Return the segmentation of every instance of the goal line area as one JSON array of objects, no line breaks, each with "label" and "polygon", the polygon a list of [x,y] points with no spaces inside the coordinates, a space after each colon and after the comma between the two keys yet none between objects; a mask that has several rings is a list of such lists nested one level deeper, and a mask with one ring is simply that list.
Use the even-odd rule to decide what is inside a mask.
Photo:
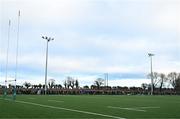
[{"label": "goal line area", "polygon": [[0,96],[5,99],[9,99],[16,100],[16,80],[5,80],[4,82],[0,82]]}]

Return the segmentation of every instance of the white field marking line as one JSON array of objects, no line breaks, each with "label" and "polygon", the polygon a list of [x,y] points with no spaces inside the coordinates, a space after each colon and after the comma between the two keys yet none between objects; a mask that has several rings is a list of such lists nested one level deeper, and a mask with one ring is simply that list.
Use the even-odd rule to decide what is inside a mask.
[{"label": "white field marking line", "polygon": [[109,108],[120,109],[133,111],[139,111],[146,112],[146,110],[143,110],[135,108],[123,108],[119,107],[107,106]]},{"label": "white field marking line", "polygon": [[60,107],[50,106],[51,105],[46,105],[35,103],[30,102],[20,101],[16,100],[15,102],[26,104],[38,106],[48,108],[56,109],[60,110],[64,110],[74,112],[82,113],[91,115],[95,115],[99,116],[112,118],[119,119],[127,119],[125,118],[115,116],[102,114],[93,112],[84,111],[72,109]]},{"label": "white field marking line", "polygon": [[161,108],[159,107],[136,107],[128,108],[124,108],[118,107],[108,106],[108,108],[111,108],[122,109],[136,111],[141,111],[146,112],[146,110],[141,110],[144,109],[150,109]]},{"label": "white field marking line", "polygon": [[[178,118],[168,118],[164,117],[158,118],[148,117],[150,118],[132,118],[135,119],[180,119]],[[24,119],[51,119],[49,118],[44,118],[38,117],[40,118],[21,118]],[[95,119],[93,118],[65,118],[68,119]],[[19,118],[13,118],[9,117],[11,118],[1,118],[4,119],[21,119]],[[62,118],[52,118],[55,119],[64,119]],[[103,119],[101,118],[94,118],[97,119]],[[105,119],[106,119],[106,118],[105,117]]]},{"label": "white field marking line", "polygon": [[159,108],[161,107],[135,107],[137,108],[150,109]]},{"label": "white field marking line", "polygon": [[65,102],[63,101],[53,100],[49,100],[47,101],[54,102]]},{"label": "white field marking line", "polygon": [[0,99],[8,101],[15,101],[11,99],[7,99],[5,98],[6,99],[1,98]]}]

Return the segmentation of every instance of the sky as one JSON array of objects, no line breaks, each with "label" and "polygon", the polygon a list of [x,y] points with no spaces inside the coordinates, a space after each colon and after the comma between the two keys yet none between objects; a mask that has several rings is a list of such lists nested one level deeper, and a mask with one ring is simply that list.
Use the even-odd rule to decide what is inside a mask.
[{"label": "sky", "polygon": [[109,73],[109,86],[141,86],[142,83],[150,83],[150,79],[147,79],[147,75],[150,71],[150,59],[147,54],[150,52],[156,54],[153,58],[153,71],[167,74],[174,71],[179,73],[180,69],[180,0],[0,0],[0,56],[0,62],[1,66],[0,73],[0,83],[4,83],[6,71],[8,28],[8,20],[11,20],[8,67],[7,72],[8,79],[14,79],[15,75],[15,64],[18,22],[18,11],[21,11],[20,19],[18,63],[17,78],[17,83],[22,84],[26,81],[35,84],[44,83],[46,47],[46,41],[40,37],[45,36],[54,38],[54,41],[49,42],[48,67],[48,79],[55,79],[57,84],[62,84],[68,75],[79,80],[81,86],[88,85],[92,85],[97,78],[104,78],[104,73]]}]

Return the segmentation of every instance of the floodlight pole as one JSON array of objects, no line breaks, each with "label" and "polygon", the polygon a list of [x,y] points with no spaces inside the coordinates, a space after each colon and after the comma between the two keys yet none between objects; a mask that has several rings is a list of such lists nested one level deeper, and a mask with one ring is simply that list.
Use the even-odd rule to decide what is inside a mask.
[{"label": "floodlight pole", "polygon": [[154,91],[153,88],[153,77],[152,64],[152,57],[155,55],[151,53],[148,53],[148,55],[150,58],[151,71],[151,94],[152,96]]},{"label": "floodlight pole", "polygon": [[106,73],[106,78],[107,84],[106,85],[108,89],[108,73]]},{"label": "floodlight pole", "polygon": [[52,40],[54,40],[54,38],[49,37],[45,36],[42,36],[43,39],[47,40],[46,53],[46,61],[45,74],[45,96],[47,93],[47,73],[48,59],[48,43]]},{"label": "floodlight pole", "polygon": [[108,88],[108,73],[104,73],[105,79],[105,84],[107,90]]}]

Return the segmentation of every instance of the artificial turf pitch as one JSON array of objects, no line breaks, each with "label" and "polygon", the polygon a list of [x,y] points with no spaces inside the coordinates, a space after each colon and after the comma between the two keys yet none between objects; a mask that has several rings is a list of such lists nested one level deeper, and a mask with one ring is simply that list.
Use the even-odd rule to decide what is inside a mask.
[{"label": "artificial turf pitch", "polygon": [[75,119],[85,118],[92,119],[103,119],[108,118],[108,119],[112,118],[117,119],[156,119],[180,119],[180,96],[121,96],[99,95],[52,95],[48,96],[36,95],[18,95],[16,101],[10,99],[6,99],[0,98],[0,118],[24,118],[29,119],[36,118],[36,119],[40,118],[44,119],[50,118],[50,119],[54,118],[58,119],[62,118]]}]

